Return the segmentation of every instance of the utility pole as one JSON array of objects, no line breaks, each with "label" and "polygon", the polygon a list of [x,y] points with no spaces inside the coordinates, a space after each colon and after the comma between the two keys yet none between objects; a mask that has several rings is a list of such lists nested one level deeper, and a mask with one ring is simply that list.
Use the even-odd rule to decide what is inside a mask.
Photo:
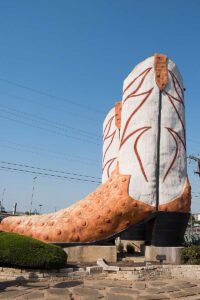
[{"label": "utility pole", "polygon": [[30,208],[30,216],[32,212],[32,208],[33,200],[34,196],[35,184],[37,177],[34,177],[33,180],[33,184],[31,197]]},{"label": "utility pole", "polygon": [[6,189],[5,187],[3,190],[1,204],[2,202],[2,206],[3,204],[4,198]]},{"label": "utility pole", "polygon": [[196,157],[192,155],[191,156],[190,154],[189,159],[196,161],[194,162],[197,162],[197,171],[194,172],[194,173],[199,175],[200,178],[200,158]]},{"label": "utility pole", "polygon": [[39,214],[41,214],[41,210],[43,205],[41,204],[39,204]]},{"label": "utility pole", "polygon": [[3,211],[4,206],[3,205],[4,198],[5,194],[6,188],[3,189],[2,198],[0,202],[0,211]]}]

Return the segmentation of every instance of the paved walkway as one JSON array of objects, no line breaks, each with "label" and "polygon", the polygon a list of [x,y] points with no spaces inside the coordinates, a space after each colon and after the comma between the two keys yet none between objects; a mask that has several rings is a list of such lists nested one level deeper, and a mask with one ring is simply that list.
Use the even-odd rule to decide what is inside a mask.
[{"label": "paved walkway", "polygon": [[71,280],[68,279],[54,282],[52,281],[32,282],[25,280],[20,283],[15,280],[0,282],[0,299],[38,299],[59,300],[63,299],[74,300],[92,300],[96,299],[117,300],[127,300],[136,299],[140,300],[167,299],[177,299],[181,300],[185,299],[190,300],[200,300],[200,282],[195,279],[191,281],[181,280],[165,280],[139,281],[139,282],[115,280],[103,279],[81,280]]}]

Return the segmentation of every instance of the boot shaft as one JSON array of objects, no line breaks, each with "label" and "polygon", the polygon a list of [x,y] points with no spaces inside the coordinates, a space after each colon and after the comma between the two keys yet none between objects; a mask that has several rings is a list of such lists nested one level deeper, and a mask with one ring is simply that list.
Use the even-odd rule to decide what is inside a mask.
[{"label": "boot shaft", "polygon": [[[129,187],[129,195],[135,199],[139,200],[156,207],[160,205],[168,203],[181,196],[188,182],[187,176],[186,157],[186,143],[183,80],[177,67],[173,61],[162,55],[155,55],[154,57],[150,57],[136,66],[124,81],[121,120],[117,128],[115,120],[116,111],[114,108],[109,112],[104,122],[103,165],[103,182],[105,182],[116,166],[118,156],[119,170],[121,174],[131,175]],[[120,138],[119,135],[119,126],[120,128]]]},{"label": "boot shaft", "polygon": [[103,143],[102,164],[102,183],[106,182],[109,177],[116,167],[117,165],[118,156],[119,150],[119,120],[117,120],[116,115],[116,107],[113,107],[108,113],[103,123]]}]

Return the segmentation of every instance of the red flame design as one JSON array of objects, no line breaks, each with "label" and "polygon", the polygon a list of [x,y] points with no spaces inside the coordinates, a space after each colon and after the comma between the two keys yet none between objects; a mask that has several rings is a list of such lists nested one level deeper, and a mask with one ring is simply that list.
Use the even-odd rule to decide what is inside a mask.
[{"label": "red flame design", "polygon": [[105,162],[105,158],[107,153],[113,142],[115,135],[117,131],[116,128],[111,134],[110,132],[112,124],[114,120],[114,116],[112,116],[108,121],[105,127],[103,134],[103,144],[106,140],[110,139],[110,141],[105,151],[104,150],[103,159],[103,166],[102,171],[103,173],[105,169],[107,166],[107,174],[109,178],[110,168],[112,164],[113,164],[116,159],[116,157],[113,158],[108,160],[109,161]]},{"label": "red flame design", "polygon": [[148,182],[148,180],[142,161],[137,148],[138,142],[141,137],[145,132],[151,128],[150,126],[147,126],[139,128],[135,130],[126,136],[127,130],[128,127],[135,114],[139,111],[151,94],[153,90],[153,88],[145,92],[143,92],[136,94],[140,89],[145,81],[146,78],[148,73],[149,73],[152,68],[148,68],[141,73],[134,79],[131,82],[124,90],[124,93],[131,87],[133,83],[137,82],[139,79],[139,83],[135,90],[128,95],[127,95],[123,101],[124,106],[125,102],[133,98],[138,97],[144,95],[145,97],[141,100],[140,104],[136,107],[127,120],[122,133],[121,138],[120,148],[134,135],[138,132],[142,130],[142,131],[138,136],[135,141],[134,146],[134,151],[136,155],[142,173],[146,181]]},{"label": "red flame design", "polygon": [[[185,140],[182,140],[184,144],[184,148],[186,148],[186,135],[184,122],[181,117],[179,112],[178,111],[174,102],[176,101],[182,104],[184,108],[184,97],[183,90],[178,80],[175,75],[174,75],[172,71],[168,70],[170,75],[171,76],[174,89],[177,95],[177,97],[172,96],[172,95],[167,92],[166,93],[167,97],[168,95],[168,99],[172,105],[175,111],[183,129],[184,139]],[[181,96],[177,88],[177,86],[179,87],[181,94]]]}]

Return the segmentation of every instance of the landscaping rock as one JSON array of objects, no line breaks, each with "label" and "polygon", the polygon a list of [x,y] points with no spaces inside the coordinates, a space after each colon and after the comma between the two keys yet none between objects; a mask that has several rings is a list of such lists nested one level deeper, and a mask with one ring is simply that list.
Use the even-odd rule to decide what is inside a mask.
[{"label": "landscaping rock", "polygon": [[107,293],[105,299],[108,300],[133,300],[133,299],[132,297],[127,295],[123,295],[123,297],[122,299],[122,295],[118,295],[110,293]]},{"label": "landscaping rock", "polygon": [[98,292],[98,290],[90,288],[80,287],[78,288],[73,288],[73,294],[83,296],[92,296],[97,298],[101,298],[104,296]]},{"label": "landscaping rock", "polygon": [[116,288],[112,288],[109,290],[113,293],[120,294],[125,294],[136,295],[140,293],[138,291],[131,288],[127,288],[115,287]]}]

